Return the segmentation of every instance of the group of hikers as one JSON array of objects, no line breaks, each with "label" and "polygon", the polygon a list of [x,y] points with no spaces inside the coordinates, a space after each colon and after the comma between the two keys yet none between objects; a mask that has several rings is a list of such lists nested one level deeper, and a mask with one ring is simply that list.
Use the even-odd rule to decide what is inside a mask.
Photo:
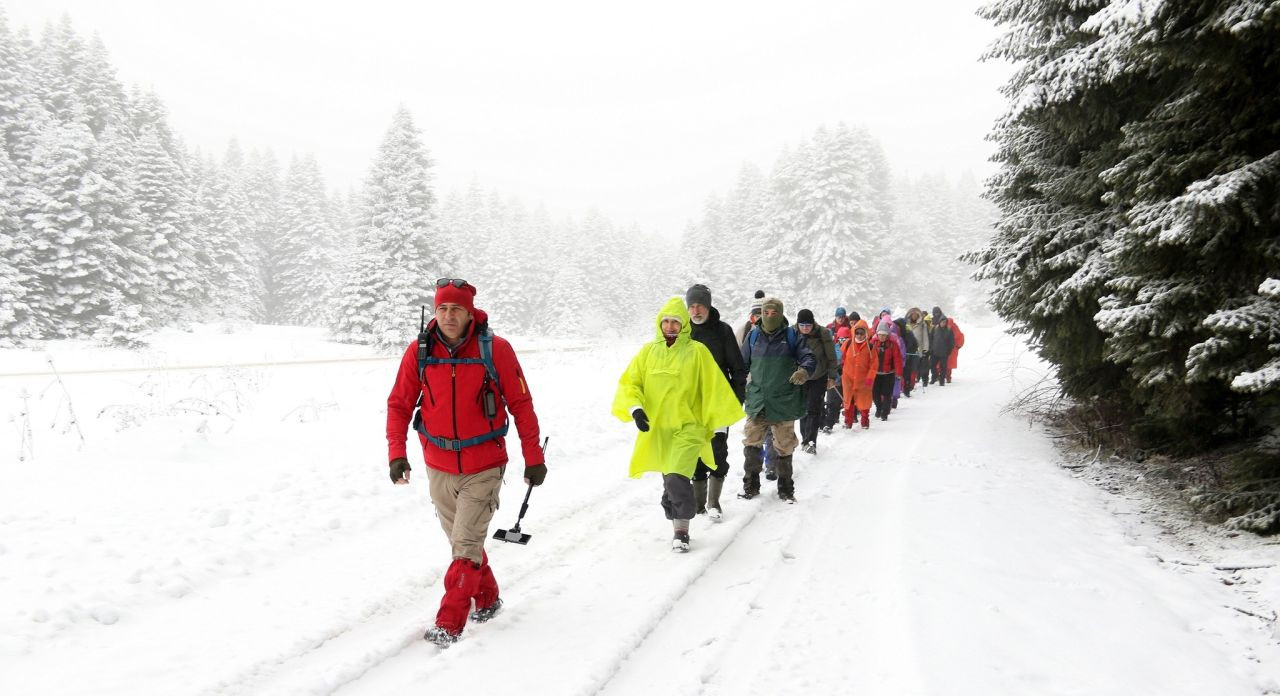
[{"label": "group of hikers", "polygon": [[[829,325],[819,325],[811,309],[801,309],[791,327],[782,300],[757,291],[748,318],[737,333],[722,319],[706,286],[697,284],[662,304],[655,321],[655,338],[645,343],[619,378],[611,413],[639,430],[629,466],[632,478],[654,470],[663,476],[662,509],[673,527],[672,551],[690,551],[689,522],[701,513],[716,521],[724,515],[720,498],[728,471],[728,428],[744,418],[742,499],[759,496],[762,477],[776,481],[778,498],[795,503],[793,453],[797,449],[816,455],[818,433],[831,433],[842,418],[844,428],[869,428],[871,414],[883,421],[918,385],[947,385],[965,336],[936,305],[929,315],[914,307],[896,320],[886,307],[868,321],[840,306]],[[445,591],[434,624],[423,637],[444,648],[458,640],[467,621],[486,622],[503,607],[484,546],[509,458],[505,442],[510,414],[517,428],[524,462],[523,481],[531,487],[542,485],[547,473],[536,414],[524,375],[510,343],[490,332],[485,312],[474,306],[476,288],[462,279],[442,278],[435,283],[434,316],[404,353],[388,400],[387,426],[390,478],[397,486],[410,483],[405,439],[410,426],[418,432],[426,465],[430,496],[454,558],[444,576]]]}]

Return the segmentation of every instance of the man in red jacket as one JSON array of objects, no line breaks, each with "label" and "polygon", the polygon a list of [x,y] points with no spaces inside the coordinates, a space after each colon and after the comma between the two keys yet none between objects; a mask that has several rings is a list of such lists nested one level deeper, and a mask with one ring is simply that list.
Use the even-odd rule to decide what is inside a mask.
[{"label": "man in red jacket", "polygon": [[475,288],[463,280],[443,278],[437,281],[434,317],[418,340],[406,349],[387,403],[387,436],[392,483],[408,485],[410,468],[406,455],[406,434],[411,423],[418,432],[427,468],[430,493],[439,521],[452,546],[453,561],[444,576],[445,592],[433,627],[426,632],[424,638],[445,647],[458,639],[469,616],[475,622],[488,621],[502,607],[499,590],[483,547],[497,502],[508,458],[505,435],[509,427],[507,409],[515,417],[525,466],[524,483],[541,486],[547,471],[539,444],[539,426],[524,375],[509,342],[488,332],[486,313],[474,307]]}]

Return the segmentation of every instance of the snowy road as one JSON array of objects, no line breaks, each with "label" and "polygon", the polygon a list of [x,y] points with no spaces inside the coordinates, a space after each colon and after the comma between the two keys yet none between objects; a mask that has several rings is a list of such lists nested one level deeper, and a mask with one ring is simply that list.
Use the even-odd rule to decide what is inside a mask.
[{"label": "snowy road", "polygon": [[[1238,598],[1210,577],[1173,572],[1125,533],[1096,490],[1064,473],[1043,430],[999,411],[1037,369],[1013,339],[974,328],[953,385],[906,399],[888,422],[823,438],[818,457],[796,454],[798,505],[784,505],[770,494],[752,501],[728,499],[723,523],[694,520],[692,553],[672,555],[656,477],[635,481],[624,477],[632,430],[606,415],[613,382],[631,350],[531,355],[524,361],[551,446],[548,484],[535,492],[524,528],[535,536],[528,546],[489,544],[507,610],[444,652],[419,639],[434,613],[447,554],[422,484],[395,488],[385,479],[379,410],[392,374],[377,365],[241,375],[235,389],[249,405],[227,432],[190,432],[189,422],[163,418],[121,432],[90,422],[95,459],[70,479],[51,482],[42,467],[83,460],[65,441],[44,446],[44,465],[4,469],[0,535],[0,693],[426,693],[454,687],[480,693],[573,694],[1258,694],[1275,687],[1280,654],[1251,619],[1229,608]],[[67,383],[83,413],[119,397],[119,381],[85,376]],[[280,421],[307,400],[341,404],[302,424]],[[494,525],[510,526],[523,491],[511,486]],[[727,499],[739,490],[741,449],[732,445]],[[177,398],[191,383],[165,383]]]}]

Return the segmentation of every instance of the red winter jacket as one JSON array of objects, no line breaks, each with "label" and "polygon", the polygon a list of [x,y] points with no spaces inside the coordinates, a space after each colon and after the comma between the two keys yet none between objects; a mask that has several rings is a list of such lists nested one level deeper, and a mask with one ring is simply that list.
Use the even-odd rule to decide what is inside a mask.
[{"label": "red winter jacket", "polygon": [[[501,392],[496,418],[491,421],[484,417],[482,393],[486,372],[483,364],[449,365],[445,364],[427,365],[425,385],[418,373],[416,340],[406,350],[387,402],[387,440],[390,460],[406,456],[406,435],[410,428],[415,404],[421,394],[423,420],[429,433],[435,437],[460,440],[478,436],[501,427],[510,408],[519,434],[525,467],[542,464],[544,460],[539,444],[539,426],[528,387],[512,347],[505,339],[493,336],[492,355]],[[454,474],[472,474],[506,464],[509,458],[505,438],[500,437],[454,451],[437,447],[419,434],[426,464],[432,468]],[[433,335],[432,356],[439,358],[480,358],[480,349],[475,333],[477,325],[487,321],[487,314],[476,309],[462,344],[450,355],[432,320],[426,329]]]},{"label": "red winter jacket", "polygon": [[878,336],[870,341],[871,357],[874,371],[878,374],[893,373],[901,378],[903,363],[899,347],[891,335],[883,341]]}]

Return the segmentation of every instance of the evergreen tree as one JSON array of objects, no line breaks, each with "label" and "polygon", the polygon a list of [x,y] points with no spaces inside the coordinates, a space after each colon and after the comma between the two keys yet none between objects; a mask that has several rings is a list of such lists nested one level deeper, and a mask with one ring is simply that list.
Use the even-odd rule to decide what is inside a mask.
[{"label": "evergreen tree", "polygon": [[354,273],[346,283],[334,333],[341,340],[374,344],[388,349],[402,345],[413,332],[407,319],[419,305],[430,304],[434,289],[432,279],[443,276],[453,265],[445,249],[440,247],[435,215],[435,197],[432,187],[431,161],[408,111],[402,107],[397,113],[382,143],[365,185],[363,199],[365,226],[360,231],[359,257],[354,265]]},{"label": "evergreen tree", "polygon": [[253,242],[248,235],[250,227],[247,203],[239,177],[228,168],[220,168],[208,159],[195,168],[194,196],[196,215],[195,226],[203,243],[198,247],[208,299],[206,314],[212,317],[241,321],[256,321],[262,318],[262,284],[257,268],[251,263]]},{"label": "evergreen tree", "polygon": [[277,277],[278,321],[289,324],[325,326],[331,322],[328,310],[335,278],[334,233],[319,166],[312,156],[291,161],[283,195],[280,220],[280,234],[275,250],[279,255],[275,263]]},{"label": "evergreen tree", "polygon": [[1106,4],[1106,0],[1002,0],[985,7],[979,14],[1007,29],[987,55],[1014,63],[1018,68],[1002,92],[1012,101],[1009,112],[997,122],[994,133],[1000,170],[988,183],[988,194],[1001,213],[991,243],[969,257],[979,265],[978,277],[996,283],[991,306],[1020,333],[1029,334],[1037,352],[1056,367],[1064,392],[1080,398],[1122,395],[1123,369],[1104,360],[1104,335],[1093,320],[1109,274],[1101,247],[1117,225],[1116,212],[1105,203],[1101,174],[1113,160],[1132,103],[1121,86],[1085,81],[1077,71],[1099,38],[1083,24]]},{"label": "evergreen tree", "polygon": [[285,255],[282,245],[282,183],[278,165],[272,150],[261,152],[255,149],[248,156],[237,180],[246,204],[247,222],[244,232],[249,243],[245,248],[246,259],[258,274],[257,284],[261,293],[258,300],[263,321],[270,323],[285,323],[286,301],[281,293],[283,280],[279,264]]},{"label": "evergreen tree", "polygon": [[[1124,46],[1095,69],[1121,80],[1143,81],[1158,88],[1156,102],[1125,126],[1119,162],[1104,174],[1111,202],[1123,209],[1122,224],[1104,250],[1113,275],[1096,321],[1107,334],[1108,359],[1126,367],[1135,383],[1134,398],[1168,430],[1184,429],[1188,422],[1208,425],[1238,400],[1229,391],[1237,377],[1260,370],[1275,354],[1275,299],[1266,282],[1280,270],[1280,96],[1280,13],[1263,3],[1223,0],[1194,4],[1164,4],[1143,13],[1102,13],[1091,21],[1108,43]],[[1239,382],[1241,392],[1278,394],[1265,380],[1247,376]]]},{"label": "evergreen tree", "polygon": [[99,142],[84,124],[67,124],[51,128],[39,140],[32,160],[33,188],[29,190],[29,214],[34,295],[40,298],[43,334],[58,337],[91,335],[102,321],[112,340],[133,343],[144,328],[134,312],[126,311],[125,304],[146,305],[151,266],[138,238],[139,214],[128,183],[128,143],[109,130]]},{"label": "evergreen tree", "polygon": [[875,261],[887,235],[886,215],[877,197],[883,195],[878,177],[884,176],[869,136],[841,125],[834,133],[820,128],[812,139],[781,164],[773,179],[778,211],[774,221],[779,230],[779,283],[784,293],[804,304],[833,307],[845,298],[850,287],[860,287],[869,299],[882,293],[880,278],[883,270]]},{"label": "evergreen tree", "polygon": [[28,240],[22,235],[18,212],[20,189],[16,169],[10,161],[6,149],[0,146],[0,346],[9,347],[20,344],[35,337],[37,328],[33,323],[31,299],[25,286],[26,277],[20,265],[27,258]]},{"label": "evergreen tree", "polygon": [[206,300],[195,247],[191,240],[193,223],[188,205],[190,197],[185,176],[165,149],[156,128],[146,127],[138,144],[135,172],[136,180],[136,198],[140,212],[139,223],[149,240],[146,251],[152,262],[154,275],[151,290],[153,301],[150,311],[161,325],[172,322],[184,314],[189,307]]}]

